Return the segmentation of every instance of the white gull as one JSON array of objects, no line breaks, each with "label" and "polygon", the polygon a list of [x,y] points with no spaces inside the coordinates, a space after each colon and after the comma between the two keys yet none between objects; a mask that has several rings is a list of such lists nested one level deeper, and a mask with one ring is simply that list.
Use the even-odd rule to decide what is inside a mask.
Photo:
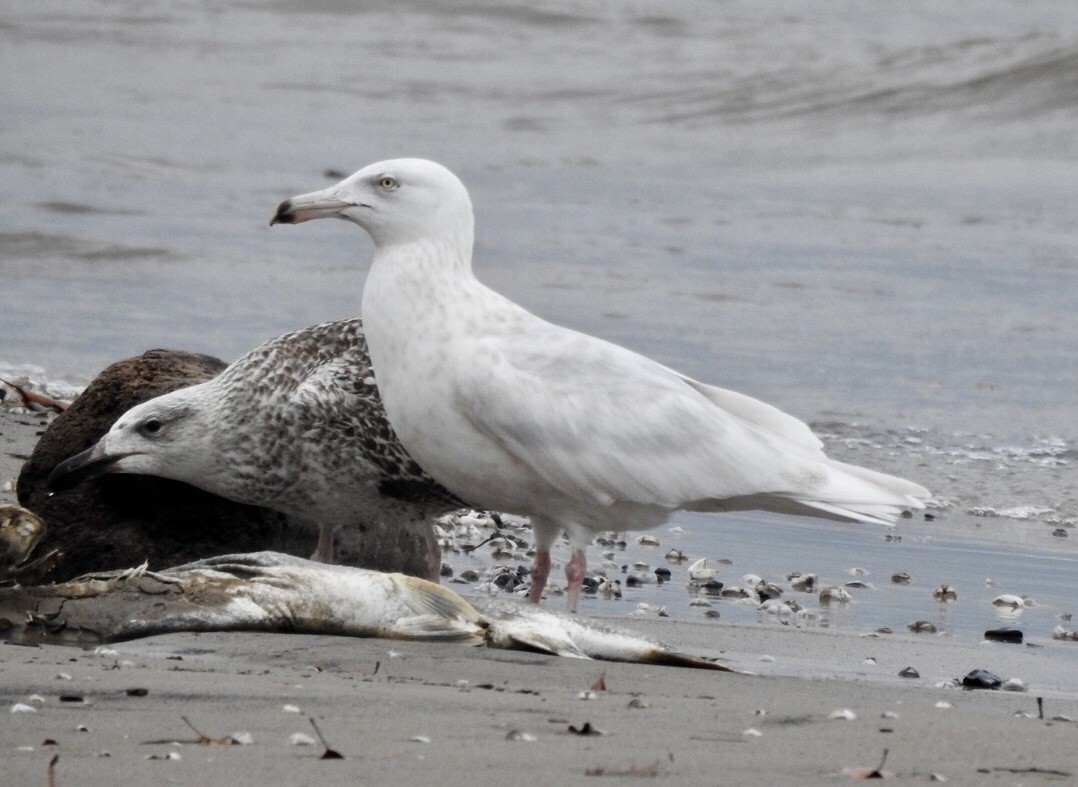
[{"label": "white gull", "polygon": [[482,284],[472,272],[474,220],[470,197],[458,178],[441,165],[417,158],[375,162],[332,187],[283,201],[271,223],[296,223],[329,216],[360,224],[375,241],[375,254],[363,293],[362,310],[373,367],[386,412],[403,445],[424,470],[452,492],[474,504],[531,516],[537,550],[529,598],[539,601],[550,570],[550,547],[562,530],[568,534],[573,552],[566,568],[570,609],[575,609],[585,568],[585,547],[597,531],[648,528],[662,524],[674,510],[721,511],[756,509],[850,521],[890,523],[906,509],[921,508],[929,492],[917,483],[828,459],[819,440],[802,421],[747,396],[701,383],[617,345],[546,322]]}]

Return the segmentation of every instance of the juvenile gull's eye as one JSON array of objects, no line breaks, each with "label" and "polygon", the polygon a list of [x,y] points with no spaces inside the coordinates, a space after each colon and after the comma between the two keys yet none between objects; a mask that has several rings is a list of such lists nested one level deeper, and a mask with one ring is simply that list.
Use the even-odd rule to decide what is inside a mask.
[{"label": "juvenile gull's eye", "polygon": [[390,176],[382,176],[378,182],[380,188],[386,191],[391,191],[396,189],[399,185],[398,181],[394,178]]}]

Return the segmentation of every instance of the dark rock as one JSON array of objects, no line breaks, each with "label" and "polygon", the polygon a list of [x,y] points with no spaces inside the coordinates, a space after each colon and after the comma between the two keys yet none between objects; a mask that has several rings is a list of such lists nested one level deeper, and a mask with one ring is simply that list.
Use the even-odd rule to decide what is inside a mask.
[{"label": "dark rock", "polygon": [[1009,628],[999,628],[1001,629],[988,630],[984,632],[984,636],[985,640],[1009,643],[1022,644],[1024,636],[1023,632],[1017,629]]},{"label": "dark rock", "polygon": [[[88,572],[129,568],[147,561],[154,570],[221,554],[271,550],[307,557],[312,553],[317,541],[317,527],[311,523],[290,522],[282,513],[236,503],[176,481],[148,476],[112,473],[50,496],[46,484],[50,472],[60,461],[91,446],[104,435],[119,416],[137,404],[164,393],[211,379],[227,365],[209,356],[159,349],[116,363],[104,370],[65,412],[55,418],[24,465],[16,483],[19,502],[43,518],[48,531],[38,548],[38,554],[57,548],[63,553],[48,581],[64,581]],[[394,533],[389,537],[342,528],[337,537],[337,557],[340,563],[428,576],[433,540],[427,544],[407,533]]]},{"label": "dark rock", "polygon": [[1003,683],[1002,679],[992,673],[982,669],[974,669],[961,679],[961,684],[964,688],[971,689],[976,689],[997,690]]}]

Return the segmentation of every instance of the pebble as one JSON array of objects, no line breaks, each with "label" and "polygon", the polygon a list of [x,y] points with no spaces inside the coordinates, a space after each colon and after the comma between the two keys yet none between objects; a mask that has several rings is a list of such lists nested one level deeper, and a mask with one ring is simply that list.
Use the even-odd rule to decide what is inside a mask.
[{"label": "pebble", "polygon": [[961,684],[964,688],[973,689],[994,690],[999,689],[1003,682],[1001,678],[986,670],[980,669],[974,669],[961,679]]},{"label": "pebble", "polygon": [[1023,642],[1024,637],[1023,632],[1017,629],[1009,628],[999,628],[1001,629],[988,630],[984,632],[984,639],[990,641],[1019,644]]},{"label": "pebble", "polygon": [[920,620],[909,624],[907,628],[914,633],[937,633],[939,629],[936,625],[928,621]]},{"label": "pebble", "polygon": [[920,673],[913,666],[907,666],[898,672],[898,675],[903,678],[914,679],[920,678]]}]

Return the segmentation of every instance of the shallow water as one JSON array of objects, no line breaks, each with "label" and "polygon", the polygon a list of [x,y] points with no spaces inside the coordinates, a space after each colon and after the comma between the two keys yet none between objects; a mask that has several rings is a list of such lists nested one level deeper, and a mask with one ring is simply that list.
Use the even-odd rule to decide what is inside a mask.
[{"label": "shallow water", "polygon": [[[913,477],[933,489],[942,513],[935,538],[910,560],[952,564],[951,584],[982,584],[986,554],[970,534],[990,533],[996,574],[1013,564],[1017,589],[1039,597],[1034,581],[1052,587],[1052,609],[1074,603],[1076,520],[1078,269],[1073,163],[1078,152],[1078,6],[1053,2],[778,3],[608,4],[447,3],[239,2],[71,3],[47,0],[6,10],[0,32],[4,124],[0,124],[0,163],[5,209],[0,215],[0,372],[80,384],[109,362],[159,345],[208,352],[231,360],[261,340],[299,326],[356,313],[370,246],[357,228],[332,223],[269,229],[267,220],[280,199],[329,183],[324,170],[351,171],[376,159],[409,154],[439,159],[463,176],[478,216],[477,268],[484,280],[544,316],[631,346],[696,377],[763,398],[813,423],[837,457]],[[818,526],[830,536],[799,540],[804,524],[768,521],[767,529],[745,526],[736,568],[772,576],[790,569],[833,571],[911,549],[909,542],[882,547],[878,533]],[[915,615],[961,617],[877,579],[871,625]],[[695,527],[702,554],[723,554],[732,530]],[[857,602],[831,622],[866,624]],[[753,549],[776,556],[761,566]]]}]

